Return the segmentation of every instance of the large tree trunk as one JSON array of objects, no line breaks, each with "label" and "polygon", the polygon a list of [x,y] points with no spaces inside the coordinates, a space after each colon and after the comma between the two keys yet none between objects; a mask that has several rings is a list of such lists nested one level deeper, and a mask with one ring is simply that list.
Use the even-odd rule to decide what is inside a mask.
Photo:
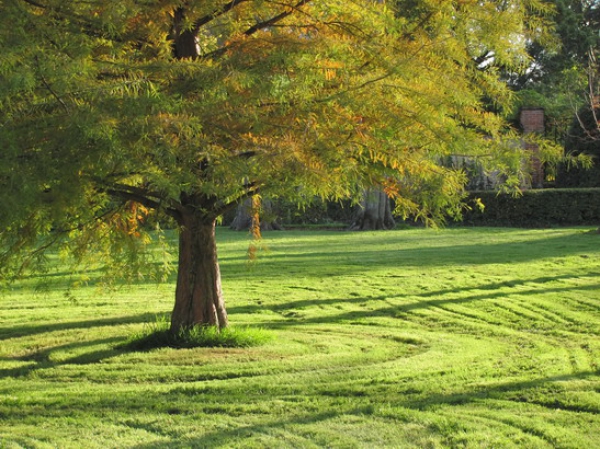
[{"label": "large tree trunk", "polygon": [[188,213],[180,217],[179,252],[179,261],[175,304],[171,319],[171,332],[177,332],[182,329],[187,329],[200,325],[208,325],[220,328],[226,327],[228,323],[224,300],[222,292],[220,271],[217,256],[215,228],[216,224],[216,219],[205,217],[196,213]]},{"label": "large tree trunk", "polygon": [[354,221],[350,228],[352,230],[386,230],[395,228],[395,222],[392,213],[389,199],[385,192],[379,189],[366,189],[364,193],[363,199],[360,205],[357,209]]},{"label": "large tree trunk", "polygon": [[[179,260],[175,304],[171,318],[171,332],[175,333],[183,329],[189,329],[195,326],[207,325],[222,328],[227,326],[228,322],[222,291],[220,271],[217,255],[215,230],[216,224],[216,217],[199,212],[207,205],[195,202],[198,198],[182,194],[183,203],[176,216],[179,226]],[[175,10],[172,33],[174,56],[179,59],[196,59],[199,55],[199,47],[197,43],[198,31],[197,27],[190,29],[186,21],[186,10],[182,7]]]}]

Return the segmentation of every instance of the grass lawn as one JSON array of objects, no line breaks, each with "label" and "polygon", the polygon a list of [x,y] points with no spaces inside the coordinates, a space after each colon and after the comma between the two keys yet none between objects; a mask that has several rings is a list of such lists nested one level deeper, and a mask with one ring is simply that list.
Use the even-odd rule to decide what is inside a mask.
[{"label": "grass lawn", "polygon": [[0,448],[324,448],[600,448],[600,236],[583,229],[532,230],[459,228],[440,231],[416,229],[376,233],[320,231],[270,232],[263,237],[268,248],[254,264],[247,260],[248,236],[219,229],[221,267],[231,325],[260,327],[273,337],[265,345],[249,348],[161,349],[143,352],[120,347],[131,335],[171,312],[174,285],[139,284],[105,292],[92,284],[66,292],[67,273],[57,270],[46,275],[47,289],[35,290],[35,279],[25,280],[0,294]]}]

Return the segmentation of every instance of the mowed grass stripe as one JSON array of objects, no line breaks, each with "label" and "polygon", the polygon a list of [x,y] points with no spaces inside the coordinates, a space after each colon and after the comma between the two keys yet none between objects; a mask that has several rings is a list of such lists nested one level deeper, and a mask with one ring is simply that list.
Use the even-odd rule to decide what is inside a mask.
[{"label": "mowed grass stripe", "polygon": [[103,291],[91,272],[88,284],[75,289],[68,286],[69,276],[59,265],[43,290],[34,289],[40,279],[31,278],[0,295],[0,447],[122,448],[253,447],[415,448],[476,447],[591,448],[600,440],[600,237],[580,229],[523,230],[495,229],[400,230],[382,233],[356,233],[327,231],[266,233],[258,262],[247,260],[248,236],[219,228],[220,253],[226,298],[233,326],[263,327],[273,338],[262,346],[247,348],[162,349],[142,352],[122,348],[132,334],[167,316],[172,305],[173,280],[164,285],[143,284]]}]

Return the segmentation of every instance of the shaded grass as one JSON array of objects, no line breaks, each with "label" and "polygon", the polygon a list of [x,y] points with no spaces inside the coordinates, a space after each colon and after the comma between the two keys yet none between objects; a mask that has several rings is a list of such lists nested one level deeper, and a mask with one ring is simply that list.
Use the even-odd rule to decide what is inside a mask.
[{"label": "shaded grass", "polygon": [[31,289],[32,280],[0,295],[0,447],[231,448],[239,447],[430,448],[462,447],[592,448],[600,441],[600,245],[599,237],[579,229],[528,230],[492,229],[405,230],[381,233],[354,233],[326,231],[267,233],[259,262],[250,263],[246,255],[248,236],[219,229],[220,257],[230,321],[244,332],[262,329],[274,337],[259,346],[132,350],[122,346],[132,338],[160,328],[154,317],[167,316],[172,306],[173,285],[139,284],[107,292],[90,285],[65,294],[67,273],[54,275],[51,289],[38,292]]}]

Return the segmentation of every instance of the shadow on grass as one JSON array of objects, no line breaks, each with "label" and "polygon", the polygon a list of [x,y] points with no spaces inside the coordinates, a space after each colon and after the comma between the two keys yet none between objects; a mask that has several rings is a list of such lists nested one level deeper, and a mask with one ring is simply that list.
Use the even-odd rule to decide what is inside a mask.
[{"label": "shadow on grass", "polygon": [[153,313],[145,313],[143,314],[127,316],[68,322],[51,323],[47,323],[36,325],[21,325],[13,327],[0,329],[0,341],[10,339],[30,336],[57,331],[80,329],[87,329],[95,327],[108,327],[117,325],[143,323],[153,321],[156,319],[157,314]]},{"label": "shadow on grass", "polygon": [[[196,447],[226,447],[239,445],[243,439],[263,436],[273,439],[283,439],[287,432],[300,439],[304,435],[309,439],[312,432],[296,428],[305,425],[313,428],[317,424],[325,426],[324,422],[345,416],[376,416],[389,417],[388,406],[423,412],[435,412],[442,406],[458,407],[487,400],[526,403],[555,411],[562,410],[577,413],[600,413],[598,407],[565,403],[551,393],[558,383],[588,379],[600,376],[600,371],[587,371],[571,374],[541,378],[527,381],[504,382],[491,387],[474,387],[471,391],[451,394],[426,394],[418,398],[398,392],[389,392],[381,401],[377,395],[364,395],[347,409],[340,408],[339,404],[329,404],[322,400],[322,406],[325,410],[318,413],[309,413],[285,419],[276,419],[254,425],[230,426],[225,429],[209,432],[195,438],[188,435],[178,435],[173,432],[165,433],[162,427],[132,424],[129,426],[143,429],[160,437],[162,441],[132,446],[137,449],[181,448]],[[451,426],[447,427],[443,418],[441,426],[432,420],[423,431],[430,435],[448,436],[447,432],[454,432]],[[452,411],[453,420],[471,419],[475,415],[467,408],[464,416],[459,409]],[[549,391],[545,400],[536,395],[540,390]],[[547,438],[542,433],[538,437]],[[377,410],[384,410],[382,415]],[[414,420],[420,419],[415,415]],[[532,429],[525,429],[526,433]]]},{"label": "shadow on grass", "polygon": [[[225,278],[232,279],[249,276],[252,270],[258,270],[258,275],[264,278],[294,273],[295,267],[301,266],[313,276],[326,277],[341,270],[335,267],[339,265],[345,274],[355,271],[365,272],[370,268],[411,266],[415,267],[430,267],[459,264],[464,265],[477,265],[522,263],[544,258],[559,258],[593,250],[592,242],[596,243],[599,235],[582,232],[558,236],[551,234],[540,238],[537,234],[525,234],[520,241],[501,241],[497,242],[481,241],[465,244],[466,234],[456,234],[457,244],[435,246],[403,247],[407,244],[414,246],[415,240],[414,236],[408,238],[401,230],[368,234],[327,231],[325,235],[318,233],[301,233],[309,240],[301,243],[291,243],[286,240],[286,234],[278,234],[277,238],[264,240],[271,249],[250,266],[247,254],[238,250],[232,252],[220,251],[221,270]],[[39,275],[32,275],[28,282],[11,287],[18,290],[31,289],[31,284],[41,280],[42,289],[62,287],[67,289],[69,282],[60,279],[71,276],[77,280],[77,274],[70,272],[58,272]],[[86,270],[85,275],[92,277],[86,282],[91,286],[98,285],[102,269]],[[149,285],[157,283],[150,278],[133,282],[120,281],[115,285]],[[240,237],[227,233],[219,244],[231,243]],[[490,235],[499,234],[500,238],[511,231],[494,229]],[[436,244],[436,234],[428,234],[424,237]],[[169,275],[169,282],[174,282],[176,273]],[[480,239],[483,233],[479,229],[475,236]],[[47,286],[43,285],[43,279],[48,280]]]},{"label": "shadow on grass", "polygon": [[15,378],[24,377],[37,371],[54,368],[60,366],[73,364],[78,365],[85,365],[98,363],[109,358],[119,355],[123,352],[112,346],[108,348],[81,354],[58,361],[53,361],[52,358],[53,353],[57,353],[62,351],[79,350],[100,345],[114,345],[123,340],[121,337],[112,337],[87,341],[79,341],[46,348],[18,357],[7,357],[0,360],[29,362],[28,365],[14,368],[0,369],[0,378]]},{"label": "shadow on grass", "polygon": [[600,405],[591,403],[585,404],[580,404],[559,399],[556,393],[565,392],[565,386],[558,384],[570,381],[598,378],[600,374],[600,370],[553,376],[539,379],[510,382],[502,382],[492,386],[474,387],[472,391],[462,393],[442,394],[433,394],[421,398],[408,400],[402,405],[420,410],[434,409],[441,405],[459,405],[488,400],[500,400],[538,405],[553,410],[566,410],[574,412],[584,412],[600,414]]},{"label": "shadow on grass", "polygon": [[[202,437],[194,438],[187,437],[183,438],[176,437],[164,442],[141,444],[131,447],[135,449],[156,449],[163,448],[176,449],[191,448],[228,447],[228,444],[239,444],[240,440],[262,435],[281,439],[287,427],[292,426],[313,425],[345,415],[363,415],[372,413],[372,407],[366,406],[347,411],[332,411],[317,413],[286,419],[275,420],[263,424],[247,425],[214,432],[209,432]],[[310,447],[314,447],[314,442],[310,440],[309,435],[303,438]],[[292,447],[297,447],[298,442],[297,439]],[[298,437],[300,433],[295,433],[294,436]]]},{"label": "shadow on grass", "polygon": [[[380,316],[398,318],[405,318],[408,313],[424,309],[441,308],[451,305],[456,305],[476,301],[491,300],[506,297],[508,293],[504,291],[493,292],[452,299],[428,299],[421,301],[415,301],[405,305],[385,307],[373,310],[357,311],[353,311],[326,318],[310,318],[306,320],[300,320],[301,323],[327,323]],[[541,292],[546,293],[556,293],[578,291],[598,291],[600,288],[600,283],[594,285],[575,287],[548,288],[542,287],[538,289],[522,290],[517,291],[519,295],[535,295]],[[385,296],[378,299],[388,299]]]},{"label": "shadow on grass", "polygon": [[[150,323],[148,330],[136,336],[125,337],[121,336],[85,341],[78,340],[29,352],[25,356],[1,357],[0,361],[23,362],[28,364],[14,368],[0,369],[0,378],[11,377],[24,377],[38,370],[50,369],[63,365],[84,365],[98,363],[106,359],[122,354],[169,347],[177,349],[202,347],[207,348],[244,348],[261,345],[272,339],[272,335],[259,328],[241,328],[229,327],[217,332],[214,327],[197,328],[173,336],[169,330],[168,314],[142,314],[134,316],[61,323],[47,325],[20,327],[7,330],[4,339],[25,337],[48,332],[79,329],[88,329],[94,327],[107,327],[124,324],[137,323]],[[76,356],[55,360],[62,353],[77,352],[99,345],[110,346],[104,349],[83,353]]]},{"label": "shadow on grass", "polygon": [[[286,247],[284,242],[279,250],[274,244],[274,250],[258,261],[258,267],[273,268],[273,274],[281,275],[286,269],[286,264],[293,265],[313,266],[324,276],[329,276],[329,270],[324,268],[341,264],[346,275],[353,265],[363,272],[372,267],[388,266],[392,267],[413,266],[478,265],[523,263],[544,258],[560,258],[596,250],[594,246],[590,247],[591,239],[598,239],[596,235],[591,237],[587,234],[564,235],[525,239],[517,242],[482,242],[478,241],[468,244],[405,248],[401,247],[406,241],[401,232],[395,232],[388,234],[378,234],[372,239],[357,239],[351,251],[344,249],[353,242],[345,243],[340,249],[336,243],[331,251],[309,251],[299,246],[300,253],[293,247]],[[234,263],[223,264],[225,268],[233,268]],[[375,250],[370,247],[370,241],[379,247]],[[238,268],[233,271],[242,273],[243,269]],[[319,248],[327,247],[326,241]],[[414,240],[408,240],[409,244],[414,244]],[[456,237],[464,239],[465,235]],[[384,243],[386,248],[380,249]]]},{"label": "shadow on grass", "polygon": [[[528,295],[582,291],[600,291],[600,283],[583,286],[570,286],[549,288],[544,285],[549,282],[578,278],[583,276],[560,275],[558,276],[548,276],[532,279],[508,281],[493,283],[471,287],[458,287],[412,294],[409,296],[423,299],[404,304],[365,310],[355,310],[334,315],[309,319],[295,318],[283,323],[279,322],[271,323],[270,326],[281,327],[287,324],[312,323],[334,323],[347,320],[381,316],[397,318],[414,311],[430,308],[439,308],[450,305],[455,305],[477,301],[493,300],[505,297],[511,294]],[[229,314],[242,313],[254,313],[267,309],[282,314],[294,310],[311,307],[332,306],[339,304],[358,304],[384,302],[389,305],[386,300],[405,297],[401,296],[382,295],[375,297],[332,298],[326,299],[307,299],[286,302],[272,306],[248,305],[229,308]],[[458,298],[443,298],[447,295],[459,294],[473,291],[483,291],[483,293],[472,294]],[[513,292],[505,289],[526,286],[530,284],[531,288],[517,290]]]},{"label": "shadow on grass", "polygon": [[[122,337],[110,337],[108,338],[86,341],[76,341],[31,352],[24,356],[0,358],[0,361],[14,361],[31,362],[27,365],[14,368],[0,369],[0,378],[15,377],[21,377],[26,376],[36,371],[71,364],[94,364],[128,351],[119,347],[118,343],[122,343],[126,340]],[[156,319],[156,314],[144,314],[121,317],[35,325],[7,328],[0,330],[0,341],[16,338],[26,337],[58,331],[82,329],[86,330],[95,327],[107,327],[125,324],[144,323]],[[56,352],[81,349],[109,343],[109,348],[85,353],[59,361],[51,361],[52,354]]]}]

